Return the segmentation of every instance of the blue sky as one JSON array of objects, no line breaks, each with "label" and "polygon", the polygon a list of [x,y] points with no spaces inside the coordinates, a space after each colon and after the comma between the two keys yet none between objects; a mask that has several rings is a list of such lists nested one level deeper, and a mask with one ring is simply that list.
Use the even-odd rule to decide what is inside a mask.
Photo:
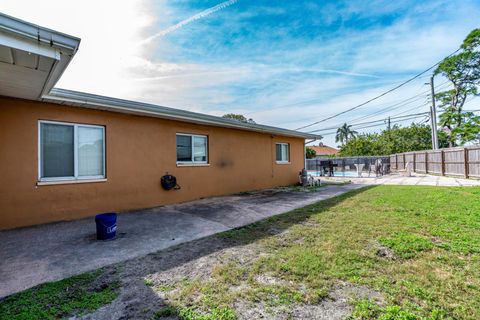
[{"label": "blue sky", "polygon": [[[55,16],[41,5],[30,13],[24,11],[26,0],[6,0],[6,13],[82,37],[80,51],[59,85],[67,88],[144,101],[217,115],[231,112],[244,114],[258,122],[293,129],[343,110],[369,99],[430,66],[455,50],[469,31],[480,26],[480,0],[442,1],[291,1],[243,0],[159,1],[137,0],[124,4],[109,0],[100,6],[90,0],[77,4],[75,10],[57,0],[45,0],[58,3]],[[336,126],[344,122],[352,123],[378,119],[399,114],[428,111],[424,84],[429,77],[423,77],[388,96],[357,110],[308,129],[312,130]],[[365,118],[370,114],[415,95],[420,95],[416,100],[374,117]],[[90,12],[89,27],[78,17],[82,11]],[[325,143],[335,145],[333,135],[325,136]],[[438,78],[437,83],[441,84],[445,81]],[[97,13],[91,14],[94,5]]]}]

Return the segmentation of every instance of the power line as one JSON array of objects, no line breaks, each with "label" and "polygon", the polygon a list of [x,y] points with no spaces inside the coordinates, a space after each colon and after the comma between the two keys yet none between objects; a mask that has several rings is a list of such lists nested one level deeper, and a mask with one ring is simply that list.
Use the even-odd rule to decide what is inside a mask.
[{"label": "power line", "polygon": [[[386,124],[384,123],[376,123],[378,124],[373,124],[366,126],[360,127],[354,129],[358,130],[375,127],[383,126]],[[415,116],[417,117],[406,118],[408,119],[403,119],[392,122],[390,123],[392,124],[399,123],[410,120],[418,118],[423,116]],[[336,131],[329,131],[331,132],[323,133],[322,132],[322,136],[326,136],[330,135],[335,134],[338,132]],[[425,120],[428,121],[429,117],[427,115],[423,115],[424,118],[425,116]]]},{"label": "power line", "polygon": [[[390,122],[392,123],[396,123],[401,122],[420,117],[429,115],[429,112],[423,112],[421,113],[413,114],[395,118],[396,119],[398,120],[392,121]],[[366,122],[361,125],[363,126],[358,126],[361,124],[354,126],[353,125],[353,129],[361,129],[365,128],[363,125],[368,124],[384,125],[388,119],[388,118],[383,119],[374,121]]]},{"label": "power line", "polygon": [[[423,98],[428,98],[427,94],[431,91],[430,90],[426,90],[419,94],[412,97],[419,97],[414,101],[420,100]],[[403,111],[400,113],[392,115],[394,116],[399,115],[422,107],[426,105],[427,105],[427,103],[423,103],[425,104],[415,106],[415,107]],[[389,108],[382,109],[382,111],[387,109],[390,110],[400,109],[400,108],[405,106],[413,102],[413,101],[409,102],[401,105],[397,107],[392,106]],[[448,81],[448,80],[434,88],[439,89],[445,85]],[[370,117],[370,116],[362,118],[362,120]]]},{"label": "power line", "polygon": [[[430,91],[429,89],[418,94],[406,99],[399,102],[395,104],[382,109],[376,111],[371,114],[355,119],[352,121],[357,121],[367,119],[374,116],[382,113],[385,111],[392,109],[397,109],[409,104],[415,101],[420,100],[426,96]],[[448,80],[437,86],[439,87],[439,88],[448,82]],[[424,105],[422,105],[418,107],[422,107]],[[408,101],[411,100],[413,101]]]},{"label": "power line", "polygon": [[[421,97],[418,97],[410,101],[403,103],[398,103],[376,111],[372,113],[355,119],[350,121],[349,123],[350,123],[363,120],[377,116],[386,112],[401,108],[409,105],[425,98],[426,97],[422,95]],[[424,103],[420,105],[416,105],[414,108],[422,107],[426,104]]]},{"label": "power line", "polygon": [[[349,121],[348,124],[352,124],[355,125],[357,121],[359,121],[374,117],[385,112],[385,111],[399,109],[412,103],[422,99],[426,98],[430,90],[427,90],[408,98],[400,101],[394,104],[381,109],[374,112]],[[413,107],[393,115],[392,117],[406,113],[416,109],[421,108],[427,105],[427,102],[420,105],[416,105]],[[445,85],[448,81],[448,80],[436,86],[437,89],[439,89]],[[338,127],[343,124],[338,124],[332,127]]]},{"label": "power line", "polygon": [[[401,121],[407,120],[411,118],[415,118],[421,116],[427,115],[430,113],[428,112],[420,112],[422,113],[411,114],[402,116],[394,117],[390,117],[391,121],[393,119],[402,119]],[[387,120],[385,117],[384,119],[374,120],[353,125],[351,126],[356,129],[362,129],[360,128],[356,128],[358,126],[366,125],[375,123],[380,122],[383,124]],[[309,131],[309,133],[313,133],[331,130],[333,129],[337,129],[337,127],[328,127],[330,128],[319,129],[311,131]]]},{"label": "power line", "polygon": [[[399,109],[405,106],[422,99],[426,97],[430,90],[425,90],[408,98],[395,102],[392,106],[389,102],[382,105],[387,105],[386,107],[379,110],[377,110],[372,113],[365,115],[359,117],[348,121],[349,125],[353,122],[359,121],[370,118],[383,113],[391,109]],[[440,89],[444,87],[449,81],[448,80],[436,86],[436,89]],[[297,120],[293,120],[281,123],[276,125],[282,125],[294,122],[299,122],[298,118]],[[416,109],[417,107],[421,107],[424,105],[420,105],[406,111],[405,112],[411,111],[412,109]],[[336,124],[336,126],[341,126],[344,122]],[[303,120],[311,119],[311,117],[302,119]],[[426,77],[424,76],[418,79]]]},{"label": "power line", "polygon": [[[425,98],[429,90],[427,90],[408,98],[394,104],[373,112],[369,114],[359,117],[349,121],[348,123],[354,125],[358,124],[355,122],[359,121],[374,117],[392,109],[399,109],[412,103]],[[427,102],[419,105],[415,105],[414,107],[408,109],[390,116],[392,118],[403,114],[423,107],[427,105]],[[336,128],[342,124],[339,124],[335,126]],[[442,85],[438,85],[439,88]]]},{"label": "power line", "polygon": [[[378,119],[380,120],[375,120],[354,125],[353,124],[353,129],[357,130],[385,125],[385,121],[388,119]],[[390,122],[393,123],[398,123],[402,122],[421,117],[422,116],[429,116],[430,112],[422,112],[420,113],[407,115],[400,117],[389,117],[392,119],[400,119],[396,121],[394,121]],[[336,129],[336,127],[332,127],[328,128],[311,131],[308,133],[319,132],[325,130],[329,130]],[[470,109],[468,110],[463,110],[463,112],[480,112],[480,109]],[[337,132],[335,131],[337,130],[325,133],[319,133],[323,136],[334,134]],[[371,125],[360,127],[356,127],[360,125],[364,125],[366,124],[371,124]],[[474,97],[472,97],[471,101]]]},{"label": "power line", "polygon": [[[301,130],[326,121],[334,118],[359,108],[380,98],[400,88],[414,80],[436,67],[442,61],[439,61],[432,66],[398,85],[393,88],[388,90],[383,93],[372,98],[360,104],[348,109],[328,117],[312,123],[298,128],[295,130]],[[460,48],[446,57],[449,57],[461,50]]]},{"label": "power line", "polygon": [[[259,110],[248,113],[246,114],[249,116],[260,113],[263,113],[268,112],[274,110],[287,108],[306,104],[310,104],[321,101],[325,100],[324,96],[319,98],[315,98],[308,100],[293,103],[277,106],[271,107],[267,109]],[[347,94],[357,93],[355,92],[349,92]],[[393,84],[391,83],[393,82],[389,82],[388,85]],[[397,83],[396,81],[392,83]],[[380,83],[383,84],[383,82]],[[358,88],[358,86],[355,87]]]},{"label": "power line", "polygon": [[[400,102],[395,103],[395,105],[400,104],[416,97],[424,94],[424,92],[422,92],[422,93],[406,99],[402,100],[398,101]],[[299,122],[299,121],[298,119],[294,120],[293,120],[286,122],[281,123],[281,125],[295,122]],[[391,107],[390,103],[387,103],[382,105],[388,105],[386,109],[388,109]],[[310,119],[313,117],[309,117],[307,118],[301,119],[300,121]],[[375,112],[379,112],[382,113],[379,111],[385,110],[383,109],[375,111]],[[357,119],[356,119],[352,121],[357,121]],[[362,118],[364,117],[363,115]],[[416,100],[418,100],[417,98]],[[362,120],[361,118],[360,120]],[[340,123],[339,125],[341,125]],[[425,92],[426,94],[426,91]]]},{"label": "power line", "polygon": [[422,105],[413,107],[405,110],[399,113],[397,113],[391,116],[394,116],[392,117],[396,116],[401,115],[408,112],[415,110],[417,110],[419,108],[426,106],[428,106],[428,103],[427,102]]},{"label": "power line", "polygon": [[[426,121],[428,119],[430,118],[428,116],[424,114],[425,115],[419,115],[414,117],[408,118],[403,119],[391,122],[392,124],[396,123],[400,123],[406,121],[418,118],[424,116]],[[384,123],[377,123],[379,124],[374,124],[357,128],[353,128],[357,130],[381,126],[386,124]],[[333,131],[329,132],[320,134],[323,136],[326,136],[334,134],[336,134],[336,131]]]},{"label": "power line", "polygon": [[[429,116],[430,112],[423,112],[417,114],[407,115],[403,116],[406,118],[402,118],[396,121],[392,121],[391,123],[399,123],[413,119],[418,118],[422,116],[426,116],[425,120],[429,121]],[[362,124],[356,124],[353,129],[359,130],[362,129],[370,128],[385,125],[384,121],[387,119],[380,119],[382,120],[378,120],[364,123],[365,124],[373,123],[371,125],[360,127],[355,127]],[[334,131],[323,133],[321,133],[322,136],[326,136],[336,134],[336,130]],[[463,112],[480,112],[480,109],[470,109],[468,110],[463,110]],[[470,101],[477,97],[476,95],[469,100]],[[317,132],[322,130],[316,130],[314,131],[310,131],[313,132]],[[335,127],[334,127],[328,129],[335,129]],[[380,123],[374,124],[377,122],[382,122]],[[393,119],[392,116],[391,119]]]}]

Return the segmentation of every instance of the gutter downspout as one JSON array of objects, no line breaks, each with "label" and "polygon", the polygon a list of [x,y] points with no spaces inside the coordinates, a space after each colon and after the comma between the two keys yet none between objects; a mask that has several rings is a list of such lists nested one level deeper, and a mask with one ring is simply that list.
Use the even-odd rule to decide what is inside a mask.
[{"label": "gutter downspout", "polygon": [[305,146],[309,143],[311,143],[317,141],[317,139],[312,139],[312,140],[304,142],[304,169],[307,170],[306,168],[307,166],[306,150],[307,146]]}]

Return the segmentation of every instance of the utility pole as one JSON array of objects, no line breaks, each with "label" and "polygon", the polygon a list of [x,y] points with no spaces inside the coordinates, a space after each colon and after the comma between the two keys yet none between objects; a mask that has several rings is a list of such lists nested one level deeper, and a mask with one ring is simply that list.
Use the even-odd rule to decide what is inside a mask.
[{"label": "utility pole", "polygon": [[389,115],[387,122],[387,127],[389,132],[391,129],[391,119]]},{"label": "utility pole", "polygon": [[432,104],[430,110],[431,125],[432,135],[432,148],[435,150],[439,149],[438,137],[437,132],[437,123],[436,108],[435,101],[434,80],[434,76],[431,76],[430,80]]}]

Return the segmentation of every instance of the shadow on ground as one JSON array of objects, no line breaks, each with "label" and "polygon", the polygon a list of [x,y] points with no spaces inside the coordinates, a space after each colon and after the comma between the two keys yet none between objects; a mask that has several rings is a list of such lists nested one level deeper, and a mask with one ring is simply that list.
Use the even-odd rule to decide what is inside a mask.
[{"label": "shadow on ground", "polygon": [[93,217],[72,221],[67,221],[10,230],[0,232],[0,298],[46,282],[56,281],[103,267],[156,252],[178,244],[198,239],[252,223],[339,195],[353,189],[360,189],[363,185],[334,185],[322,187],[320,192],[299,192],[292,188],[280,188],[227,196],[208,198],[182,203],[122,213],[118,216],[119,235],[115,241],[95,241],[95,223]]},{"label": "shadow on ground", "polygon": [[[158,292],[151,288],[145,281],[152,275],[162,273],[163,280],[167,281],[177,277],[195,278],[200,280],[208,278],[212,267],[205,258],[214,256],[219,257],[227,251],[233,254],[247,255],[253,252],[240,252],[236,249],[252,245],[257,241],[263,238],[279,235],[293,225],[304,223],[312,215],[321,213],[349,198],[357,195],[373,187],[368,187],[355,190],[331,199],[325,200],[325,205],[317,210],[299,209],[260,221],[256,223],[222,233],[177,245],[161,251],[106,267],[107,273],[111,274],[111,281],[120,281],[121,287],[119,297],[109,305],[103,307],[93,313],[82,317],[86,319],[151,319],[156,317],[156,313],[169,306]],[[345,307],[346,299],[341,306],[332,305],[335,310],[322,309],[321,304],[313,310],[311,315],[306,314],[298,318],[309,319],[338,319],[348,316],[348,310],[339,310]],[[342,287],[332,295],[337,299],[341,299]],[[258,318],[257,314],[249,314],[248,318],[253,319]]]}]

